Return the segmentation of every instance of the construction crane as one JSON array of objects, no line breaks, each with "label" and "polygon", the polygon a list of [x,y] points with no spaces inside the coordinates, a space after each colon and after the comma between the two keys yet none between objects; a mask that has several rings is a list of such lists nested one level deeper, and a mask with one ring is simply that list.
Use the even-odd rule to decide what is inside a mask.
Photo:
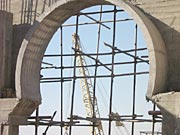
[{"label": "construction crane", "polygon": [[[85,78],[90,75],[89,71],[86,66],[87,64],[84,57],[81,54],[81,44],[79,36],[77,34],[73,34],[72,37],[72,41],[75,47],[75,51],[77,51],[77,59],[76,57],[77,62],[77,66],[79,66],[79,72],[81,76],[84,76],[84,78],[81,78],[80,83],[81,88],[83,96],[83,101],[86,111],[87,118],[88,117],[93,117],[93,110],[94,110],[95,116],[95,117],[100,118],[99,108],[98,107],[97,100],[96,96],[94,99],[93,96],[93,87],[92,82],[90,78]],[[97,125],[94,129],[94,135],[104,135],[103,129],[102,126],[102,122],[99,120],[95,122],[98,126]],[[95,99],[95,101],[92,100]],[[89,123],[92,124],[92,122]],[[94,102],[94,106],[93,105]],[[92,108],[94,107],[94,109]],[[92,128],[91,129],[92,131]]]}]

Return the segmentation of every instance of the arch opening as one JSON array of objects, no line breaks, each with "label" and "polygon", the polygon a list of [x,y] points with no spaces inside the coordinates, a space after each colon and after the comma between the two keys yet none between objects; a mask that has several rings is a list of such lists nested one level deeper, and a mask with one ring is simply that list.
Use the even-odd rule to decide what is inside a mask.
[{"label": "arch opening", "polygon": [[[81,1],[82,4],[79,4],[79,1],[70,1],[68,2],[62,1],[57,3],[54,7],[50,9],[49,13],[45,13],[44,17],[41,17],[39,22],[36,22],[33,29],[29,33],[24,41],[18,57],[16,77],[16,81],[17,97],[20,99],[29,99],[40,102],[41,98],[39,88],[40,90],[39,82],[40,78],[39,76],[41,65],[41,61],[48,44],[53,35],[62,23],[75,13],[79,12],[82,9],[98,4],[102,4],[102,1],[98,1],[94,2],[95,1],[85,2]],[[150,76],[147,96],[150,98],[153,95],[163,91],[164,89],[166,69],[166,54],[164,46],[160,36],[158,32],[154,26],[139,10],[129,3],[116,1],[113,1],[112,3],[122,8],[131,15],[138,25],[140,26],[146,40],[149,54],[150,66]],[[109,2],[104,1],[103,4],[107,4]],[[156,74],[161,70],[162,74]],[[162,63],[158,63],[160,59]],[[73,4],[73,9],[72,7]]]}]

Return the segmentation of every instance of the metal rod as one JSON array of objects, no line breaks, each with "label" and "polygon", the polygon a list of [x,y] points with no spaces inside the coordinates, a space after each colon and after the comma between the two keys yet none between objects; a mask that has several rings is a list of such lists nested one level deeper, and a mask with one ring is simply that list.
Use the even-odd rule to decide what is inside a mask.
[{"label": "metal rod", "polygon": [[1,127],[0,131],[1,135],[3,134],[4,130],[4,125],[5,124],[1,123]]},{"label": "metal rod", "polygon": [[[150,135],[151,134],[152,135],[152,131],[140,131],[140,135],[145,134],[146,135]],[[162,132],[157,131],[153,133],[157,134],[155,135],[162,135]]]},{"label": "metal rod", "polygon": [[99,21],[90,16],[86,14],[83,15],[90,19],[99,24],[108,29],[112,29],[111,28],[103,24]]},{"label": "metal rod", "polygon": [[65,79],[61,80],[57,80],[47,81],[40,81],[40,83],[51,83],[62,82],[73,81],[71,79],[67,80],[63,80]]},{"label": "metal rod", "polygon": [[49,121],[48,122],[47,128],[45,130],[43,134],[43,135],[47,135],[46,134],[50,126],[50,124],[53,120],[57,112],[56,110],[53,114],[53,115]]},{"label": "metal rod", "polygon": [[[93,93],[93,118],[97,117],[96,116],[95,109],[96,95],[96,85],[97,79],[96,78],[98,69],[98,65],[99,53],[100,42],[101,34],[101,26],[99,23],[98,28],[98,33],[97,46],[96,55],[95,66],[95,70],[94,74],[95,78],[94,78]],[[95,130],[95,126],[96,122],[93,122],[93,130],[92,135],[94,135]],[[102,17],[102,13],[100,13],[99,19],[101,23]],[[103,12],[102,11],[102,4],[100,7],[100,12]]]},{"label": "metal rod", "polygon": [[[132,109],[132,115],[136,115],[135,114],[136,109],[135,111],[136,103],[136,79],[137,65],[137,58],[136,60],[137,56],[137,52],[138,51],[135,51],[134,58],[134,74],[135,72],[133,79],[133,98],[132,102],[133,100],[132,106],[133,104]],[[137,50],[137,41],[138,29],[137,25],[136,23],[135,30],[135,41],[134,45],[135,49],[136,50]],[[135,125],[134,124],[136,123],[132,122],[132,127],[131,134],[134,135],[134,127]],[[134,116],[133,119],[135,119]]]},{"label": "metal rod", "polygon": [[[149,74],[149,72],[146,71],[142,72],[131,73],[117,74],[113,75],[114,77],[129,76],[136,74],[136,75]],[[63,80],[67,80],[77,78],[75,79],[89,78],[94,78],[94,76],[85,76],[87,77],[83,76],[74,76],[70,77],[63,77]],[[41,78],[41,80],[52,80],[55,79],[53,80],[58,79],[62,79],[58,77],[52,77],[50,78]],[[112,75],[98,75],[95,77],[100,78],[112,77]]]},{"label": "metal rod", "polygon": [[[61,63],[61,67],[63,67],[63,29],[64,28],[60,27],[61,34],[60,32],[61,35],[60,40],[61,44],[60,42],[61,54],[61,60],[60,58]],[[60,87],[61,91],[61,102],[60,100],[61,106],[61,121],[63,121],[63,98],[64,100],[63,94],[64,96],[63,89],[63,82],[65,81],[61,81],[61,89]],[[63,68],[61,68],[61,78],[63,78]],[[61,132],[60,130],[61,135],[63,135],[63,128],[61,125]]]},{"label": "metal rod", "polygon": [[[79,15],[91,15],[96,14],[109,13],[113,13],[115,11],[113,10],[105,10],[107,11],[103,11],[89,12],[84,12],[86,13],[82,12],[84,13],[80,12]],[[124,12],[124,10],[117,10],[117,12]]]},{"label": "metal rod", "polygon": [[[87,120],[91,119],[92,121],[92,119],[96,121],[97,120],[109,120],[109,118],[104,118],[100,117],[102,118],[99,118],[95,117],[97,118],[85,117],[85,118],[77,115],[73,115],[73,119],[78,120]],[[143,115],[138,115],[134,114],[136,115],[120,115],[117,117],[113,117],[110,119],[114,120],[118,120],[118,121],[122,119],[123,118],[127,118],[131,117],[129,118],[135,117],[135,118],[139,117],[143,117]]]},{"label": "metal rod", "polygon": [[[73,121],[73,123],[68,122],[64,122],[63,120],[63,122],[57,121],[50,121],[46,122],[48,121],[44,122],[42,121],[38,123],[40,124],[38,125],[45,126],[49,126],[47,125],[52,126],[63,126],[61,127],[67,126],[71,126],[69,125],[76,126],[74,125],[81,122],[78,121]],[[27,124],[23,124],[26,125],[34,125],[37,123],[33,121],[28,121]]]},{"label": "metal rod", "polygon": [[[93,25],[98,23],[96,22],[86,22],[84,23],[79,23],[79,26],[86,25]],[[116,20],[116,23],[121,22],[134,20],[130,18],[127,18],[125,19]],[[106,23],[111,23],[114,21],[110,20],[106,20],[108,21],[97,21],[103,25]],[[74,24],[66,24],[62,25],[62,27],[72,27],[76,25]]]},{"label": "metal rod", "polygon": [[[53,122],[49,124],[49,123],[40,122],[39,125],[40,126],[49,126],[47,125],[51,126],[55,126],[60,127],[58,126],[62,127],[61,126],[63,127],[64,123],[60,123],[60,122],[57,123],[56,121],[55,125]],[[89,127],[94,125],[86,124],[66,124],[66,126],[70,126],[70,125],[74,127]],[[33,122],[28,122],[28,125],[35,125],[35,123]],[[43,135],[44,135],[44,134],[43,133]]]},{"label": "metal rod", "polygon": [[24,9],[24,0],[22,0],[21,11],[21,25],[23,23],[23,19]]},{"label": "metal rod", "polygon": [[[114,49],[122,53],[124,53],[124,54],[133,58],[136,58],[134,57],[136,56],[133,55],[128,53],[123,51],[124,50],[118,49],[116,46]],[[146,62],[147,64],[150,64],[149,63],[149,61],[148,63],[143,59],[136,57],[137,60],[138,58],[138,60]],[[112,46],[108,44],[104,42],[104,43],[106,46],[110,47]]]},{"label": "metal rod", "polygon": [[38,135],[38,131],[39,121],[39,117],[38,119],[39,115],[39,106],[36,110],[36,117],[35,121],[36,119],[35,128],[35,135]]},{"label": "metal rod", "polygon": [[[51,68],[58,69],[62,69],[60,68],[67,69],[75,68],[72,66],[66,66],[60,67],[53,66],[49,67],[41,67],[41,69],[53,69]],[[131,61],[127,62],[115,62],[114,65],[121,65],[134,64],[134,61]],[[90,65],[78,66],[76,66],[76,68],[89,67],[93,67],[97,66],[94,64]],[[106,64],[103,64],[107,66],[111,66],[113,64],[111,63],[104,63]],[[141,61],[137,61],[137,63],[144,63]],[[99,67],[102,66],[104,65],[102,65],[98,65]]]},{"label": "metal rod", "polygon": [[29,24],[30,18],[30,9],[31,9],[30,5],[31,1],[30,3],[31,0],[26,0],[28,1],[27,10],[27,24]]},{"label": "metal rod", "polygon": [[27,6],[27,0],[25,0],[24,13],[24,23],[27,23],[26,20]]},{"label": "metal rod", "polygon": [[[50,116],[38,116],[38,117],[39,120],[44,119],[50,119],[52,117]],[[28,120],[34,119],[38,118],[36,116],[32,116],[28,117]]]},{"label": "metal rod", "polygon": [[[73,121],[72,116],[73,116],[74,104],[74,99],[75,91],[76,77],[76,60],[77,56],[76,58],[77,53],[75,50],[74,54],[75,52],[74,64],[73,79],[72,95],[71,98],[72,102],[71,100],[71,108],[70,119],[70,123],[74,122]],[[76,35],[78,35],[78,29],[79,17],[77,14],[76,21]],[[72,133],[72,126],[70,126],[69,129],[69,135],[73,134]],[[75,44],[77,44],[78,40],[77,42],[77,38],[76,37]]]},{"label": "metal rod", "polygon": [[35,6],[34,19],[34,23],[36,21],[37,13],[38,1],[39,0],[36,0]]},{"label": "metal rod", "polygon": [[[126,53],[133,52],[135,51],[134,49],[131,49],[129,50],[115,51],[116,54]],[[62,56],[62,55],[56,54],[51,54],[47,55],[47,54],[43,56],[45,57],[58,57]],[[112,55],[112,52],[107,52],[109,53],[100,53],[97,55],[101,56],[108,55]],[[85,54],[81,54],[81,56],[88,55],[95,56],[98,54],[94,53],[83,53]],[[141,48],[137,49],[136,51],[142,51],[147,50],[147,48]],[[63,54],[63,57],[64,56],[68,57],[69,56],[70,57],[75,55],[73,54]]]},{"label": "metal rod", "polygon": [[[74,127],[75,126],[83,126],[81,127],[88,126],[92,126],[94,125],[86,124],[72,124],[68,123],[70,124],[66,123],[66,125],[63,121],[63,123],[59,122],[54,122],[54,121],[50,123],[44,122],[39,122],[39,126],[46,126],[50,125],[51,126],[55,126],[59,127],[60,126],[65,126],[63,125],[67,126],[71,126],[70,125]],[[152,120],[150,119],[134,119],[136,120],[128,119],[122,119],[123,122],[131,122],[129,123],[134,122],[138,123],[143,122],[148,122],[152,123]],[[27,124],[23,124],[26,125],[35,125],[35,122],[28,121]],[[103,120],[103,119],[100,120],[104,121],[109,121],[108,117],[107,119]],[[156,122],[162,122],[162,120],[156,120]],[[111,120],[114,121],[120,121],[118,120]],[[96,126],[98,126],[97,124]],[[160,131],[159,133],[161,133]],[[152,131],[151,132],[152,134]]]},{"label": "metal rod", "polygon": [[[42,62],[42,64],[49,65],[49,66],[53,66],[53,64],[46,62]],[[62,55],[61,54],[61,56],[62,56]]]},{"label": "metal rod", "polygon": [[111,80],[110,84],[111,82],[110,92],[109,107],[109,119],[110,117],[109,123],[109,127],[108,134],[111,135],[111,123],[112,121],[111,120],[112,106],[113,101],[112,100],[113,95],[114,81],[114,69],[115,55],[115,50],[114,50],[116,39],[116,20],[115,22],[116,18],[116,13],[117,15],[116,11],[116,9],[117,11],[116,6],[114,6],[114,15],[113,30],[113,36],[112,51],[112,65],[111,70],[112,68],[111,73]]},{"label": "metal rod", "polygon": [[[153,120],[152,127],[152,135],[154,135],[155,127],[155,115],[152,115],[152,122]],[[153,111],[157,110],[156,109],[156,104],[154,102],[153,107]]]},{"label": "metal rod", "polygon": [[72,49],[74,50],[85,55],[98,63],[103,66],[110,71],[112,70],[109,68],[104,64],[98,60],[91,56],[85,53],[84,53],[81,51],[74,48]]},{"label": "metal rod", "polygon": [[29,23],[32,24],[32,18],[33,6],[33,0],[31,0],[30,3],[30,14],[29,21],[30,19]]},{"label": "metal rod", "polygon": [[[85,117],[73,116],[73,119],[76,120],[84,120],[93,122],[94,121],[100,121],[98,120],[103,121],[111,121],[109,120],[113,121],[117,121],[130,122],[152,122],[152,119],[133,119],[134,116],[130,116],[133,118],[120,118],[122,117],[116,118],[101,118],[103,117],[99,118],[95,118],[87,117],[83,118]],[[156,120],[156,122],[160,122],[163,120]]]},{"label": "metal rod", "polygon": [[41,14],[42,13],[45,11],[46,1],[48,0],[43,0],[43,6]]},{"label": "metal rod", "polygon": [[151,115],[156,115],[154,116],[162,115],[162,112],[161,111],[157,111],[153,109],[153,111],[148,111],[148,114]]},{"label": "metal rod", "polygon": [[[74,123],[66,122],[52,121],[50,122],[49,120],[49,123],[45,122],[39,122],[39,126],[49,126],[47,125],[52,126],[63,126],[61,127],[67,126],[71,126],[69,125],[74,126],[92,126],[94,125],[84,124],[76,124],[81,122],[77,121],[72,122]],[[121,120],[117,119],[111,119],[112,121],[116,121],[131,122],[151,122],[152,124],[152,119],[133,119],[135,120],[131,119],[119,119]],[[94,121],[99,121],[97,120],[105,121],[109,121],[109,118],[98,118],[94,119],[90,118],[78,118],[79,120]],[[27,124],[22,124],[25,125],[35,125],[36,123],[37,122],[29,121],[28,120]],[[162,120],[156,120],[156,122],[162,122]],[[96,126],[98,126],[97,124]],[[151,132],[152,134],[152,131]]]}]

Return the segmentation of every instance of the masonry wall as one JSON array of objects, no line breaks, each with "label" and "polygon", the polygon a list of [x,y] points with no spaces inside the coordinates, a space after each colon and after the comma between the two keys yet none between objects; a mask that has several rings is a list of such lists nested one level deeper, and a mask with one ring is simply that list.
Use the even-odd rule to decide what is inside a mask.
[{"label": "masonry wall", "polygon": [[160,32],[165,42],[166,47],[168,55],[168,62],[169,70],[167,84],[167,91],[180,91],[180,1],[178,0],[138,0],[136,4],[140,8],[145,12],[156,26]]},{"label": "masonry wall", "polygon": [[163,113],[163,122],[162,131],[163,135],[179,135],[180,131],[179,127],[180,123],[179,118],[179,107],[180,103],[179,101],[180,95],[179,97],[180,85],[180,1],[178,0],[138,0],[136,4],[142,11],[148,15],[148,16],[156,26],[160,32],[162,37],[165,42],[166,47],[168,55],[168,64],[169,68],[166,93],[167,92],[174,91],[176,92],[168,93],[163,95],[160,94],[156,96],[156,102],[160,108]]}]

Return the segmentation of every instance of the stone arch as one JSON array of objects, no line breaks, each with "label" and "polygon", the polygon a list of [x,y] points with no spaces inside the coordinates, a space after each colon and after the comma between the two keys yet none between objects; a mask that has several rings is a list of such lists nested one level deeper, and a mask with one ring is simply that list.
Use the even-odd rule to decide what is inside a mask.
[{"label": "stone arch", "polygon": [[63,23],[70,17],[81,10],[88,7],[93,6],[100,4],[114,4],[122,8],[132,16],[135,21],[140,27],[144,35],[146,41],[149,54],[150,66],[150,74],[148,88],[147,96],[149,99],[153,95],[165,91],[165,87],[167,75],[167,56],[165,46],[160,34],[156,28],[146,15],[136,7],[132,3],[121,0],[87,0],[89,1],[81,0],[61,0],[56,3],[43,14],[39,18],[35,23],[26,36],[21,46],[20,51],[18,57],[16,69],[16,84],[17,98],[22,100],[27,99],[39,103],[41,102],[40,87],[40,70],[42,58],[50,40],[55,32],[59,27]]}]

